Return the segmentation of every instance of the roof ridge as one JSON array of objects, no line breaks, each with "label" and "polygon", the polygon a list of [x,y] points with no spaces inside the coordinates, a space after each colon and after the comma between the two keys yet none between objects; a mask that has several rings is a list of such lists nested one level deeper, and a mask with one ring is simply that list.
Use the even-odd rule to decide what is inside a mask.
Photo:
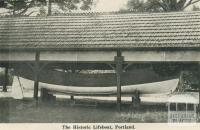
[{"label": "roof ridge", "polygon": [[[57,15],[47,16],[49,15],[45,16],[17,16],[16,18],[18,17],[39,17],[37,18],[44,17],[56,17],[71,16],[92,16],[107,15],[115,15],[119,14],[118,15],[122,14],[123,15],[128,14],[137,16],[138,14],[139,16],[146,15],[167,15],[165,16],[170,15],[174,15],[178,14],[176,15],[183,14],[200,14],[200,11],[190,11],[186,12],[188,11],[174,12],[142,12],[126,11],[114,11],[110,12],[79,12],[65,13]],[[14,16],[3,16],[1,17],[0,15],[0,18],[13,18],[13,17],[15,18]]]},{"label": "roof ridge", "polygon": [[142,12],[126,11],[112,11],[110,12],[77,12],[67,13],[63,13],[63,16],[77,16],[92,15],[106,15],[121,14],[128,14],[141,15],[156,14],[154,15],[159,14],[163,14],[161,15],[166,14],[191,14],[196,13],[194,14],[199,13],[200,15],[200,11],[191,11],[185,12],[187,11],[175,12]]}]

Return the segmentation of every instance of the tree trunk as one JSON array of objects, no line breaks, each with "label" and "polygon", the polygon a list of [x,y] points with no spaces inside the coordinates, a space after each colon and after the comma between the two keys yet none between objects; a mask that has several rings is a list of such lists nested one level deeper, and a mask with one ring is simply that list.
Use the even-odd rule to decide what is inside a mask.
[{"label": "tree trunk", "polygon": [[52,7],[52,1],[50,0],[48,2],[48,16],[51,16],[52,14],[52,9],[51,11]]}]

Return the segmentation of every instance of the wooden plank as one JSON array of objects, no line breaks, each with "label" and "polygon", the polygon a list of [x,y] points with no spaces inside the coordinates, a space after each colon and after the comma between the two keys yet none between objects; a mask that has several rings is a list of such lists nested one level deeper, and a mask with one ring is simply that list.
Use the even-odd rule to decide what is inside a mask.
[{"label": "wooden plank", "polygon": [[35,52],[11,52],[7,51],[9,52],[0,52],[0,61],[34,61],[35,59]]},{"label": "wooden plank", "polygon": [[[125,59],[123,60],[128,61],[137,61],[141,62],[156,61],[200,61],[200,51],[195,50],[179,51],[156,51],[151,50],[153,51],[123,51],[122,54],[123,55]],[[41,61],[91,61],[102,61],[100,62],[106,61],[114,61],[114,58],[113,58],[116,54],[116,52],[112,51],[52,51],[45,51],[40,53]],[[35,61],[35,52],[0,52],[0,61]]]},{"label": "wooden plank", "polygon": [[[41,66],[40,69],[40,82],[58,85],[84,87],[106,87],[115,86],[116,84],[116,73],[93,74],[69,73],[56,70],[41,70]],[[121,75],[121,85],[125,86],[128,85],[142,84],[161,81],[172,79],[176,77],[177,76],[173,76],[165,77],[159,75],[152,70],[148,69],[136,69],[138,70],[133,70],[130,72],[123,72]],[[33,73],[27,66],[21,66],[23,68],[19,69],[16,69],[15,73],[21,77],[32,80],[34,80]],[[115,70],[115,67],[112,69]]]},{"label": "wooden plank", "polygon": [[127,61],[164,61],[164,52],[160,51],[122,51],[122,55],[124,56],[124,60]]},{"label": "wooden plank", "polygon": [[200,51],[173,51],[175,52],[171,51],[166,51],[165,54],[165,61],[200,61]]},{"label": "wooden plank", "polygon": [[141,62],[156,61],[164,62],[166,61],[173,62],[177,61],[184,62],[190,61],[191,62],[196,61],[200,61],[200,51],[195,50],[191,50],[183,51],[179,50],[181,51],[123,51],[122,54],[124,57],[126,62],[127,61]]},{"label": "wooden plank", "polygon": [[79,61],[114,61],[114,57],[116,54],[116,52],[112,51],[44,51],[40,53],[40,61],[76,61],[74,62]]}]

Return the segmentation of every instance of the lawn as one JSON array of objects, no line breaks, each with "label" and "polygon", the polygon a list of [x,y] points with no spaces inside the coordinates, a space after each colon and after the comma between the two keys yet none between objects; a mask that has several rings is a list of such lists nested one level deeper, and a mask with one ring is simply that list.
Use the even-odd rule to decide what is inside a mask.
[{"label": "lawn", "polygon": [[117,111],[116,103],[108,101],[102,102],[104,101],[90,100],[83,100],[79,99],[75,101],[75,103],[68,99],[56,99],[56,101],[46,102],[39,101],[38,103],[33,100],[28,98],[21,100],[17,100],[10,98],[0,98],[0,122],[21,123],[119,123],[117,122],[124,123],[136,123],[143,122],[147,123],[156,122],[156,123],[167,122],[167,109],[166,105],[162,104],[154,105],[147,105],[143,104],[138,108],[133,108],[130,102],[123,102],[122,107],[121,113]]}]

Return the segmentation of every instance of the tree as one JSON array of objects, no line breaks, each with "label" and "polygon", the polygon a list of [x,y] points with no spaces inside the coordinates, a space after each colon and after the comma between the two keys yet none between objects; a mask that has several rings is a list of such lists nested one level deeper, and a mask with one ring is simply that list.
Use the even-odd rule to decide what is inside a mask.
[{"label": "tree", "polygon": [[[13,16],[29,15],[33,12],[30,12],[28,15],[27,12],[30,8],[36,7],[40,7],[43,8],[44,6],[48,6],[48,12],[51,16],[52,12],[51,13],[52,6],[50,5],[55,4],[59,6],[57,7],[66,12],[70,12],[72,10],[78,10],[76,9],[86,10],[90,9],[91,4],[92,6],[93,1],[91,0],[0,0],[0,8],[4,8],[9,10],[8,13]],[[38,10],[38,14],[40,11],[41,10]]]},{"label": "tree", "polygon": [[[198,2],[200,2],[200,0],[148,0],[144,2],[143,0],[136,0],[138,2],[135,2],[135,0],[130,0],[129,1],[127,5],[128,9],[131,10],[129,9],[133,10],[133,8],[135,8],[134,10],[138,11],[139,10],[141,12],[167,12],[178,11],[182,11],[188,7]],[[135,4],[135,5],[133,4],[134,2]],[[140,6],[135,6],[138,5]],[[143,9],[140,9],[141,8]]]},{"label": "tree", "polygon": [[194,5],[193,6],[192,10],[195,11],[200,11],[200,8]]},{"label": "tree", "polygon": [[139,12],[145,12],[146,8],[144,5],[145,5],[145,4],[144,0],[129,0],[127,4],[128,8],[130,11]]},{"label": "tree", "polygon": [[[92,6],[93,1],[91,0],[52,0],[52,2],[54,2],[58,4],[61,9],[69,11],[72,10],[80,9],[82,10],[86,10],[90,9],[91,4]],[[80,4],[82,5],[79,5]]]},{"label": "tree", "polygon": [[29,8],[33,6],[34,2],[33,0],[32,1],[28,0],[1,0],[1,4],[0,8],[4,8],[9,10],[8,14],[9,12],[9,14],[14,16],[19,15],[21,15],[25,13]]}]

